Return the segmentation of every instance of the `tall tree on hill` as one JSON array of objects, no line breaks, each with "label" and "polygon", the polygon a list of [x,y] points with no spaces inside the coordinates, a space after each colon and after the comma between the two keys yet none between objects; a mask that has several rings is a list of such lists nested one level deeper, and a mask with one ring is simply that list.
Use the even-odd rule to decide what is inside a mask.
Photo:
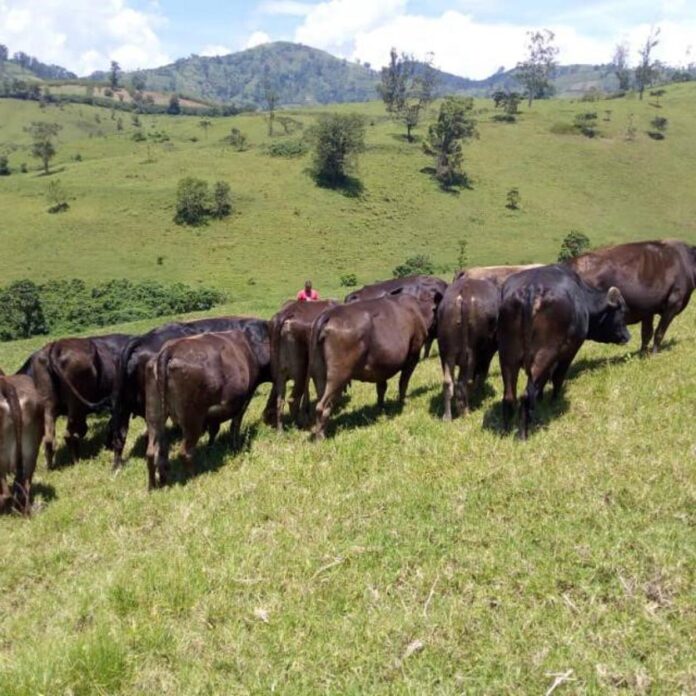
[{"label": "tall tree on hill", "polygon": [[419,125],[422,116],[429,104],[433,101],[437,82],[437,74],[433,66],[433,57],[431,53],[423,63],[416,62],[413,57],[404,53],[398,54],[394,47],[390,52],[390,64],[381,70],[381,83],[376,87],[385,104],[387,112],[400,121],[406,126],[408,142],[413,142],[412,130]]},{"label": "tall tree on hill", "polygon": [[619,81],[619,90],[624,92],[630,89],[630,85],[631,71],[628,65],[629,48],[624,42],[616,45],[611,65],[611,69]]},{"label": "tall tree on hill", "polygon": [[121,71],[121,67],[117,61],[112,60],[110,64],[109,79],[110,86],[113,91],[118,87]]},{"label": "tall tree on hill", "polygon": [[9,52],[7,46],[3,44],[0,44],[0,64],[1,64],[7,61],[9,56]]},{"label": "tall tree on hill", "polygon": [[463,157],[463,143],[478,136],[475,119],[472,114],[473,110],[473,98],[464,98],[448,97],[442,102],[436,123],[430,126],[427,139],[424,144],[425,152],[435,157],[436,161],[435,176],[445,189],[463,182],[465,178],[461,168]]},{"label": "tall tree on hill", "polygon": [[635,78],[639,93],[639,97],[642,101],[645,88],[653,83],[657,73],[657,62],[652,60],[652,51],[659,43],[659,39],[660,29],[651,29],[643,45],[639,50],[640,62],[635,71]]},{"label": "tall tree on hill", "polygon": [[132,87],[137,91],[143,91],[146,86],[146,80],[145,75],[141,72],[137,72],[132,76],[131,81]]},{"label": "tall tree on hill", "polygon": [[277,92],[272,85],[270,79],[266,76],[263,86],[263,98],[266,110],[268,113],[268,132],[269,136],[273,136],[273,129],[275,117],[275,112],[279,97]]},{"label": "tall tree on hill", "polygon": [[32,156],[41,160],[43,165],[45,174],[49,174],[49,164],[51,159],[55,156],[56,152],[54,141],[62,127],[58,123],[42,122],[32,122],[30,126],[24,129],[31,135],[33,142],[31,152]]},{"label": "tall tree on hill", "polygon": [[177,94],[172,94],[170,98],[169,104],[167,108],[167,113],[171,115],[179,115],[181,112],[180,102],[179,98]]},{"label": "tall tree on hill", "polygon": [[547,95],[551,88],[550,81],[556,66],[556,60],[559,50],[554,44],[555,34],[550,30],[544,29],[536,31],[526,32],[529,38],[527,59],[517,64],[516,78],[525,88],[529,107],[531,107],[533,100]]}]

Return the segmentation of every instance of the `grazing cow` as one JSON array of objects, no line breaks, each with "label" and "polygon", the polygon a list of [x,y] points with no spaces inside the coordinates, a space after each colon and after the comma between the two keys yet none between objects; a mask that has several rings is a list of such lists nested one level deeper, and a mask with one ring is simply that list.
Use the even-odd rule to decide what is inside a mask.
[{"label": "grazing cow", "polygon": [[378,299],[359,301],[330,308],[323,312],[313,324],[310,347],[310,371],[318,390],[319,400],[316,406],[316,422],[313,432],[314,437],[323,439],[327,422],[335,400],[351,379],[376,383],[378,406],[382,408],[388,380],[400,371],[399,400],[403,402],[410,378],[418,362],[420,351],[427,337],[436,309],[436,303],[430,292],[416,296],[409,294],[387,295]]},{"label": "grazing cow", "polygon": [[52,469],[55,452],[55,438],[56,418],[65,414],[68,418],[65,440],[74,461],[79,458],[80,442],[87,432],[86,416],[109,407],[122,349],[132,337],[124,334],[111,334],[97,337],[61,339],[48,344],[31,355],[17,373],[26,375],[32,378],[44,403],[44,444],[47,467]]},{"label": "grazing cow", "polygon": [[613,286],[606,292],[589,287],[574,271],[563,265],[552,265],[521,272],[510,277],[503,285],[498,327],[500,364],[504,383],[503,412],[505,427],[509,427],[516,400],[517,379],[520,368],[524,368],[528,381],[525,393],[522,399],[520,437],[526,438],[537,398],[542,395],[545,384],[551,378],[554,398],[558,396],[569,366],[585,339],[606,343],[625,344],[631,338],[625,323],[626,304],[619,289]]},{"label": "grazing cow", "polygon": [[290,413],[292,421],[300,425],[301,406],[304,417],[308,419],[309,397],[307,374],[309,363],[309,346],[312,323],[327,308],[335,306],[337,302],[329,300],[312,302],[298,301],[287,303],[270,321],[271,360],[276,394],[276,429],[282,432],[282,415],[285,401],[286,385],[289,380],[294,381],[290,399]]},{"label": "grazing cow", "polygon": [[[360,300],[377,299],[386,295],[405,293],[418,295],[426,292],[432,296],[437,305],[441,301],[447,287],[447,283],[441,279],[433,276],[421,275],[415,275],[402,278],[397,278],[368,285],[361,289],[348,294],[345,298],[345,303],[350,303]],[[433,320],[429,328],[428,336],[425,343],[424,354],[425,359],[429,356],[432,344],[437,334],[436,316],[433,316]]]},{"label": "grazing cow", "polygon": [[677,240],[663,240],[630,243],[598,249],[574,258],[567,262],[590,286],[606,291],[611,285],[619,288],[627,305],[626,323],[631,324],[641,322],[641,352],[646,353],[653,335],[654,316],[659,315],[660,319],[654,335],[653,353],[658,351],[671,321],[686,308],[696,284],[696,247]]},{"label": "grazing cow", "polygon": [[[452,418],[451,403],[454,394],[458,412],[468,414],[471,395],[474,389],[482,386],[486,379],[491,361],[497,349],[497,326],[500,297],[500,288],[492,280],[471,278],[465,274],[450,284],[437,310],[437,333],[440,357],[443,373],[443,391],[444,411],[443,420],[448,421]],[[455,385],[455,371],[457,367],[458,373]]]},{"label": "grazing cow", "polygon": [[455,274],[454,281],[458,280],[465,275],[470,279],[485,280],[489,280],[501,288],[506,279],[514,274],[522,271],[540,267],[543,264],[530,264],[526,265],[512,265],[490,266],[473,267],[461,270]]},{"label": "grazing cow", "polygon": [[[270,360],[270,347],[268,322],[257,318],[229,316],[166,324],[156,328],[141,336],[134,338],[124,347],[113,395],[111,430],[111,441],[114,454],[113,468],[118,470],[122,465],[122,458],[129,427],[129,421],[132,415],[145,416],[145,388],[146,366],[149,360],[156,355],[168,340],[206,333],[240,329],[245,331],[255,351],[261,369],[261,382],[272,382]],[[273,409],[275,402],[275,395],[271,393],[264,415],[267,420],[274,419]]]},{"label": "grazing cow", "polygon": [[149,490],[166,483],[169,446],[165,434],[165,426],[168,416],[182,431],[181,455],[188,470],[192,472],[192,452],[204,431],[208,429],[212,443],[221,423],[232,419],[232,435],[235,448],[238,444],[242,418],[260,380],[261,368],[257,356],[257,349],[243,329],[202,334],[170,340],[148,364],[146,371],[146,419],[148,431],[147,465]]},{"label": "grazing cow", "polygon": [[[43,431],[43,401],[31,378],[25,375],[0,376],[0,508],[4,511],[14,503],[27,516],[31,510],[31,485]],[[14,472],[14,483],[11,491],[7,479]]]}]

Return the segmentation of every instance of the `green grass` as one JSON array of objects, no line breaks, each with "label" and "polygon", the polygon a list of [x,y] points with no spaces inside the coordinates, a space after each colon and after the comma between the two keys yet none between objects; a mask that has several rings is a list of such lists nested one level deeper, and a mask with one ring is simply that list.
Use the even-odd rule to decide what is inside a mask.
[{"label": "green grass", "polygon": [[[499,434],[501,379],[496,366],[485,399],[467,420],[440,422],[440,372],[437,357],[417,367],[403,412],[374,413],[375,388],[354,382],[347,405],[332,419],[327,442],[311,444],[303,431],[278,435],[259,422],[267,386],[254,401],[246,419],[250,442],[240,454],[231,454],[227,439],[197,453],[199,475],[185,482],[175,457],[176,485],[147,495],[141,420],[134,421],[127,449],[135,448],[122,474],[112,476],[108,452],[97,452],[105,421],[93,419],[87,459],[48,473],[41,461],[36,476],[37,511],[31,520],[0,518],[0,694],[425,693],[545,693],[558,673],[573,672],[556,693],[694,693],[696,687],[692,640],[696,632],[696,481],[694,428],[696,315],[692,306],[673,323],[666,351],[648,361],[637,358],[638,331],[629,347],[584,346],[559,404],[541,404],[537,429],[526,444]],[[515,126],[483,124],[480,140],[466,150],[475,188],[457,195],[441,193],[419,169],[430,164],[420,150],[394,138],[395,126],[376,119],[361,167],[365,198],[351,199],[313,186],[301,161],[263,156],[264,122],[256,115],[214,121],[206,143],[196,119],[142,119],[171,133],[174,150],[156,149],[156,163],[142,164],[147,154],[129,135],[86,138],[78,120],[93,121],[94,109],[70,107],[44,115],[64,121],[58,175],[76,198],[65,216],[46,215],[43,193],[48,181],[34,172],[0,180],[5,279],[79,276],[89,281],[126,277],[218,285],[234,299],[224,310],[268,315],[310,275],[322,293],[340,295],[339,275],[354,271],[362,284],[383,276],[412,253],[429,252],[441,267],[453,265],[457,240],[467,235],[473,263],[552,260],[569,229],[586,231],[594,243],[658,236],[696,240],[693,86],[671,88],[660,112],[671,120],[666,141],[656,144],[643,133],[655,109],[635,101],[604,102],[614,112],[602,140],[553,135],[550,127],[598,104],[540,103]],[[171,224],[175,181],[185,174],[228,179],[238,197],[235,217],[194,231]],[[25,144],[21,123],[42,116],[35,104],[0,102],[0,140]],[[13,371],[43,338],[0,345],[0,366]],[[258,146],[245,153],[222,151],[217,141],[235,124]],[[642,131],[631,145],[620,137],[630,111]],[[519,186],[523,211],[505,210],[505,193]],[[118,328],[143,332],[154,320]],[[359,107],[377,119],[381,108],[372,104]],[[27,154],[14,150],[10,160],[15,167]],[[313,113],[297,112],[309,124]]]}]

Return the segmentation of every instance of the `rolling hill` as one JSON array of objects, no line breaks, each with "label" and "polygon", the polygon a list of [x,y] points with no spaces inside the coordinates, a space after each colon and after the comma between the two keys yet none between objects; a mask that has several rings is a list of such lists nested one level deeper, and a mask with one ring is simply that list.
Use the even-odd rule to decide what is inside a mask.
[{"label": "rolling hill", "polygon": [[[172,487],[147,495],[141,419],[131,426],[126,469],[115,477],[103,444],[107,421],[92,417],[83,460],[73,465],[61,450],[57,470],[36,469],[34,518],[0,517],[0,588],[0,693],[9,696],[43,694],[393,694],[530,693],[649,694],[694,693],[696,440],[694,434],[696,309],[693,303],[671,326],[665,351],[649,359],[638,358],[639,327],[628,346],[584,345],[560,401],[539,404],[537,429],[525,444],[503,434],[500,427],[501,378],[496,365],[472,415],[442,424],[438,357],[417,366],[404,409],[391,401],[378,413],[373,386],[354,382],[323,443],[309,443],[305,432],[292,430],[279,436],[259,420],[267,387],[255,398],[245,419],[246,443],[234,453],[226,436],[196,452],[196,475],[188,478],[172,448]],[[212,286],[228,294],[220,313],[270,316],[310,276],[323,296],[342,297],[349,273],[361,284],[385,277],[408,256],[426,253],[447,279],[456,265],[460,240],[466,240],[469,264],[554,261],[564,235],[576,228],[595,244],[674,236],[696,243],[696,83],[669,86],[657,106],[633,97],[592,102],[547,100],[523,109],[517,124],[495,122],[491,100],[475,100],[480,137],[464,149],[471,188],[446,193],[432,180],[420,142],[409,144],[379,102],[298,108],[287,112],[308,129],[324,112],[361,113],[367,122],[366,151],[360,156],[358,197],[318,187],[307,174],[309,156],[271,157],[268,146],[293,142],[299,134],[269,136],[264,113],[210,119],[140,115],[137,121],[95,106],[0,100],[0,153],[8,155],[11,175],[0,177],[2,280],[76,278],[92,283],[122,278]],[[186,176],[231,183],[233,216],[194,229],[173,223],[176,184]],[[31,155],[26,125],[37,119],[61,124],[51,175],[45,177]],[[0,367],[10,373],[50,336],[0,344]],[[69,211],[49,215],[46,193],[55,180],[67,191]],[[599,137],[585,138],[572,127],[577,114],[598,113]],[[247,134],[250,148],[239,153],[224,142],[232,127]],[[656,114],[669,120],[664,141],[646,135]],[[138,334],[166,318],[111,327]],[[506,209],[506,193],[515,186],[521,194],[520,210]]]}]

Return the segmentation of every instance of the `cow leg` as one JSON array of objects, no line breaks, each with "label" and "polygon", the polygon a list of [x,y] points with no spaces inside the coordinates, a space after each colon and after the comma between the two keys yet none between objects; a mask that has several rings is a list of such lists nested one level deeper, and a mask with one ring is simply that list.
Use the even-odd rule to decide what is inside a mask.
[{"label": "cow leg", "polygon": [[448,361],[442,360],[443,378],[443,397],[444,411],[442,420],[447,422],[452,420],[451,403],[454,389],[453,386],[453,379],[454,365]]},{"label": "cow leg", "polygon": [[296,379],[293,381],[293,385],[290,397],[290,413],[291,421],[295,423],[298,427],[301,425],[300,420],[301,406],[302,408],[305,389],[306,374],[304,370],[301,373],[296,375]]},{"label": "cow leg", "polygon": [[387,381],[381,381],[376,383],[377,401],[377,408],[382,409],[384,408],[384,400],[388,385]]},{"label": "cow leg", "polygon": [[340,396],[344,386],[343,382],[329,380],[326,384],[323,390],[322,396],[316,405],[316,421],[312,433],[312,438],[320,440],[325,438],[325,429],[335,401]]},{"label": "cow leg", "polygon": [[262,415],[262,419],[265,424],[272,426],[276,424],[276,420],[278,416],[276,412],[276,404],[277,396],[275,383],[273,383]]},{"label": "cow leg", "polygon": [[26,516],[30,516],[31,510],[30,498],[31,480],[30,476],[23,479],[15,478],[13,483],[12,498],[16,510]]},{"label": "cow leg", "polygon": [[652,352],[655,353],[659,352],[660,348],[666,332],[670,324],[680,311],[677,307],[669,307],[660,317],[657,328],[655,332]]},{"label": "cow leg", "polygon": [[552,396],[552,400],[557,400],[560,395],[562,386],[569,368],[575,355],[573,352],[573,355],[567,358],[559,360],[554,370],[551,378],[553,387]]},{"label": "cow leg", "polygon": [[423,358],[425,359],[429,358],[433,342],[434,342],[435,338],[434,336],[428,336],[424,344],[423,354]]},{"label": "cow leg", "polygon": [[5,474],[0,474],[0,512],[5,513],[11,505],[13,500],[11,491],[6,478]]},{"label": "cow leg", "polygon": [[208,425],[209,445],[213,445],[218,434],[220,429],[220,422],[210,422]]},{"label": "cow leg", "polygon": [[286,383],[285,377],[283,376],[276,381],[276,396],[275,419],[275,426],[278,433],[283,431],[282,417],[285,405]]},{"label": "cow leg", "polygon": [[80,448],[81,439],[86,435],[87,431],[86,415],[81,412],[78,413],[74,412],[68,416],[67,431],[64,437],[66,445],[69,449],[72,461],[74,463],[79,460]]},{"label": "cow leg", "polygon": [[126,412],[121,415],[118,427],[114,426],[113,439],[113,470],[116,471],[122,468],[123,464],[123,453],[127,438],[131,413],[130,412]]},{"label": "cow leg", "polygon": [[418,363],[419,357],[419,353],[410,356],[401,371],[399,382],[399,403],[404,403],[406,396],[410,379]]},{"label": "cow leg", "polygon": [[204,430],[203,423],[189,424],[185,425],[187,426],[182,425],[183,433],[183,437],[180,449],[180,455],[183,461],[187,476],[191,477],[195,473],[193,458],[193,452]]},{"label": "cow leg", "polygon": [[522,397],[521,412],[521,421],[519,433],[521,439],[526,440],[528,436],[530,426],[534,413],[538,396],[542,391],[548,380],[558,364],[558,356],[549,351],[539,351],[535,357],[533,362],[529,369],[528,376],[528,381],[524,396]]},{"label": "cow leg", "polygon": [[505,431],[509,431],[511,426],[515,411],[517,398],[517,383],[521,365],[518,363],[509,363],[501,358],[501,369],[504,386],[504,391],[502,404],[503,420],[503,426]]},{"label": "cow leg", "polygon": [[44,418],[44,446],[47,469],[52,469],[53,467],[55,452],[55,433],[56,413],[54,408],[51,404],[46,404]]},{"label": "cow leg", "polygon": [[252,397],[250,395],[242,404],[239,410],[233,418],[231,425],[231,430],[234,450],[238,450],[242,446],[241,429],[242,421],[250,403]]},{"label": "cow leg", "polygon": [[653,329],[653,314],[651,316],[644,318],[641,323],[641,354],[647,354],[650,342],[653,337],[654,330]]}]

